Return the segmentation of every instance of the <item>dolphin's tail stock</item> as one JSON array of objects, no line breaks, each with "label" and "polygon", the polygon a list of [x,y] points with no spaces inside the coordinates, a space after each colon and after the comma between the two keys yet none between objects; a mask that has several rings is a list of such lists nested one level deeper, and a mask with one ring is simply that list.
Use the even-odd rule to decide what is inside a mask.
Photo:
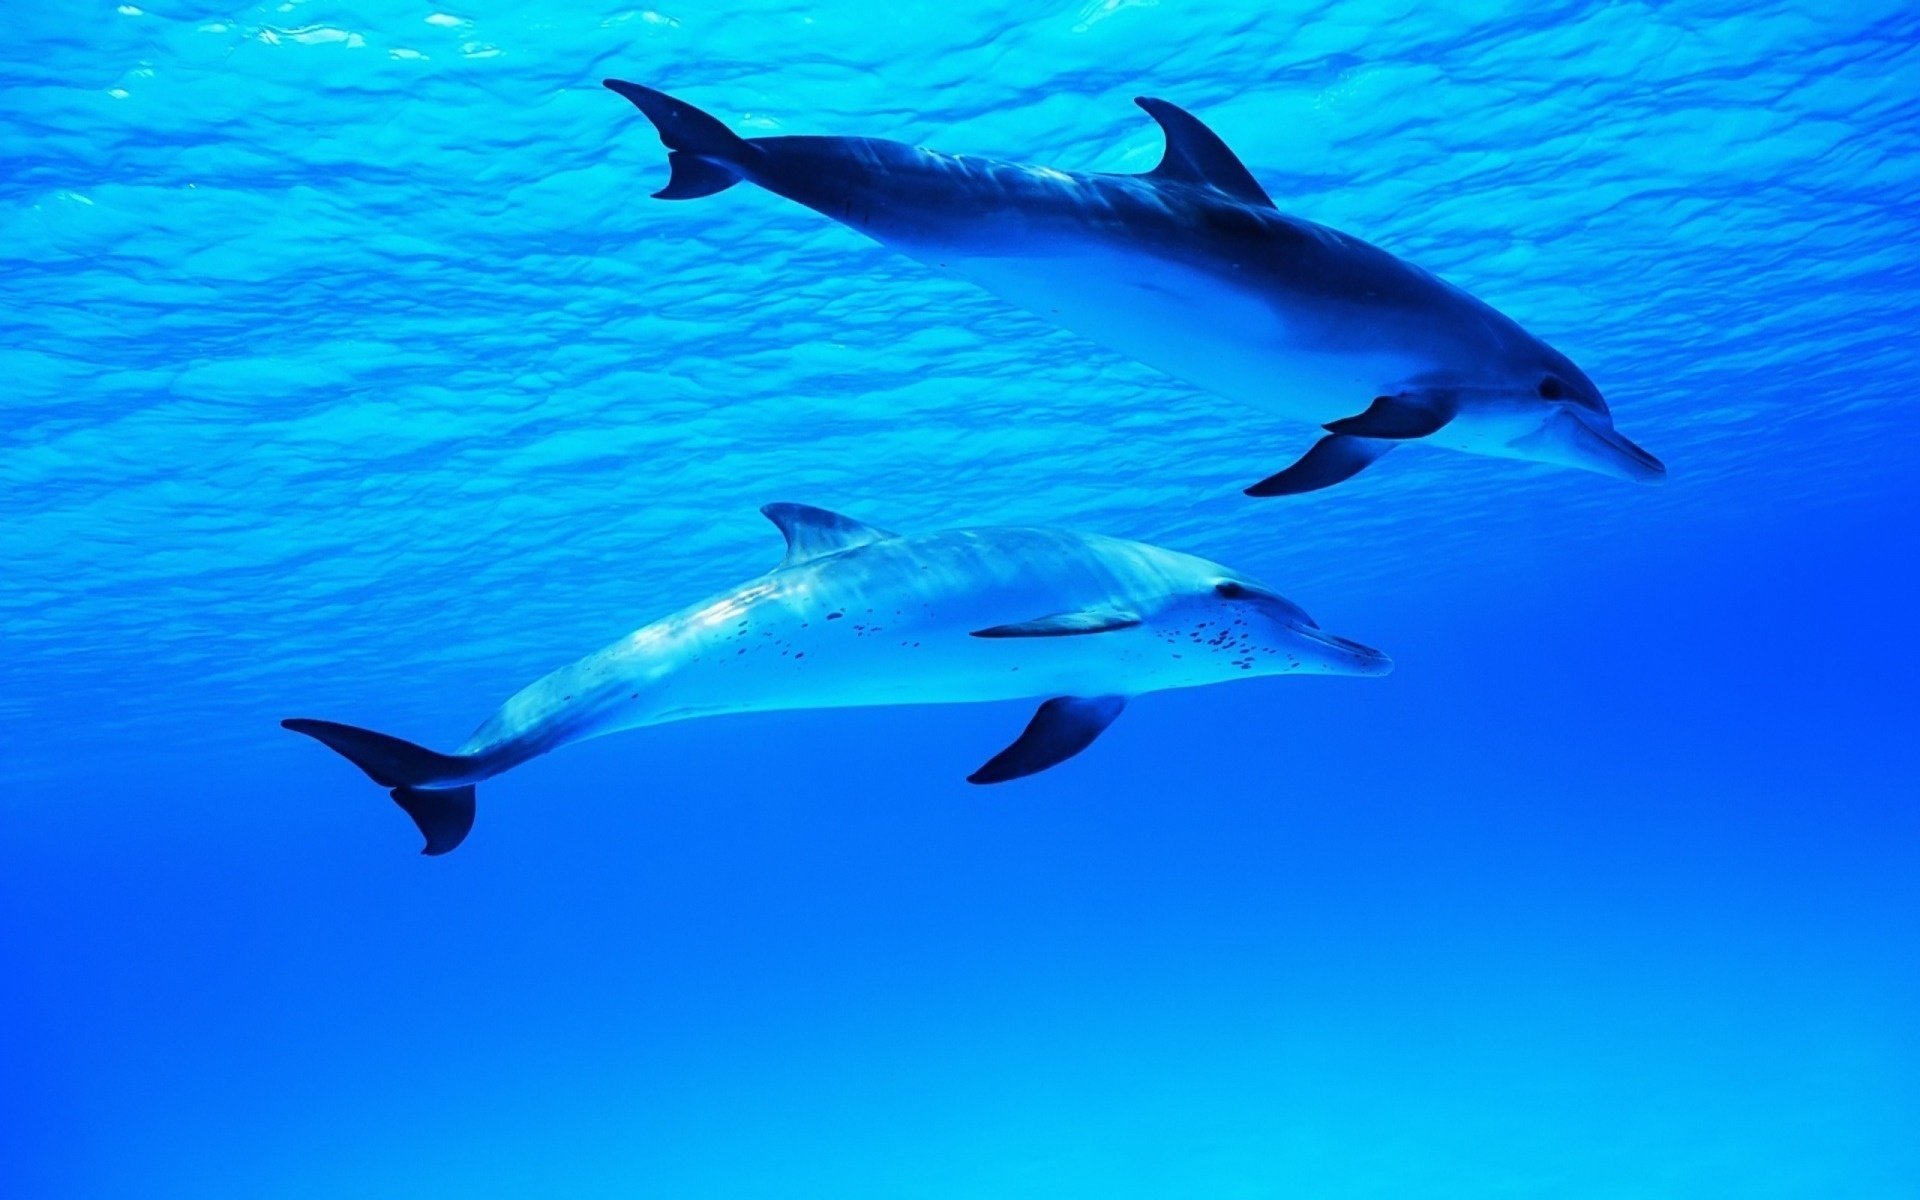
[{"label": "dolphin's tail stock", "polygon": [[347,758],[377,784],[389,788],[392,798],[408,813],[427,840],[421,853],[436,856],[455,849],[470,831],[475,815],[475,786],[462,781],[475,778],[477,763],[474,757],[440,754],[394,737],[340,723],[291,717],[280,722],[284,728],[310,736]]},{"label": "dolphin's tail stock", "polygon": [[628,99],[653,123],[669,153],[670,181],[653,197],[672,200],[691,199],[717,194],[740,180],[751,163],[765,152],[731,131],[716,118],[684,102],[644,86],[608,78],[603,85]]}]

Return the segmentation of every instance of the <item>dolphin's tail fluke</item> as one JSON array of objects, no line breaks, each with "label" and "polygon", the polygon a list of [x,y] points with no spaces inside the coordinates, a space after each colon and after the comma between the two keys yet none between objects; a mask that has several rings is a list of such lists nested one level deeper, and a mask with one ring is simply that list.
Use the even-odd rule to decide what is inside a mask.
[{"label": "dolphin's tail fluke", "polygon": [[670,181],[653,196],[673,200],[698,198],[724,191],[742,178],[748,165],[764,153],[714,117],[682,101],[637,84],[611,79],[603,81],[604,86],[628,99],[654,124],[664,145],[669,149]]},{"label": "dolphin's tail fluke", "polygon": [[438,856],[456,848],[470,831],[475,815],[475,787],[466,781],[476,776],[476,759],[466,756],[444,755],[391,736],[348,725],[316,719],[292,718],[281,721],[282,727],[314,738],[348,759],[376,783],[388,788],[393,799],[408,813],[427,840],[421,853]]}]

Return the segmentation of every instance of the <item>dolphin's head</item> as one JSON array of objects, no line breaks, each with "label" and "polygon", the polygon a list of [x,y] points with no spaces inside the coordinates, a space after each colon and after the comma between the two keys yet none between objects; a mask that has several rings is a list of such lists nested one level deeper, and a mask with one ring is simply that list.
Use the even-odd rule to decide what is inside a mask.
[{"label": "dolphin's head", "polygon": [[1513,364],[1501,389],[1504,406],[1519,414],[1518,431],[1507,443],[1516,456],[1643,483],[1660,483],[1666,478],[1666,468],[1659,460],[1616,430],[1607,404],[1595,384],[1564,355],[1540,343],[1536,343]]},{"label": "dolphin's head", "polygon": [[1205,590],[1183,599],[1181,621],[1195,650],[1228,655],[1250,673],[1269,674],[1294,673],[1342,675],[1384,675],[1392,670],[1392,661],[1380,651],[1326,632],[1299,606],[1254,581],[1222,574],[1206,581]]}]

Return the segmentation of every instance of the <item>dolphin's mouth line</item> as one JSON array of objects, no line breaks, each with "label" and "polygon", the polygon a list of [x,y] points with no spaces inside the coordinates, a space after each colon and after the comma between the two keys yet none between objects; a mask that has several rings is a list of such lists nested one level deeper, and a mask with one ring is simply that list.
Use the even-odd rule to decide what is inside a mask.
[{"label": "dolphin's mouth line", "polygon": [[1384,653],[1372,647],[1317,628],[1306,628],[1296,627],[1295,633],[1303,639],[1317,643],[1351,657],[1355,666],[1362,669],[1356,673],[1371,674],[1385,674],[1392,669],[1392,660]]},{"label": "dolphin's mouth line", "polygon": [[1656,482],[1664,479],[1667,472],[1663,463],[1610,425],[1597,425],[1582,414],[1576,414],[1575,419],[1586,436],[1628,461],[1641,473],[1639,477],[1645,482]]},{"label": "dolphin's mouth line", "polygon": [[1510,443],[1522,456],[1643,483],[1656,484],[1664,481],[1668,472],[1662,462],[1614,428],[1610,422],[1575,409],[1561,409],[1538,428]]}]

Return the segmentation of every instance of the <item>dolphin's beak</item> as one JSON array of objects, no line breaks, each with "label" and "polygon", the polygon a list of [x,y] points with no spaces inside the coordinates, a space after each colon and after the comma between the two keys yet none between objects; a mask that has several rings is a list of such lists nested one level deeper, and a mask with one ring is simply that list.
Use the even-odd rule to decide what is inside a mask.
[{"label": "dolphin's beak", "polygon": [[1390,673],[1393,667],[1392,659],[1375,649],[1321,630],[1296,627],[1296,632],[1306,644],[1305,660],[1317,669],[1316,673],[1361,676],[1378,676]]},{"label": "dolphin's beak", "polygon": [[1540,459],[1617,478],[1648,484],[1663,483],[1667,476],[1666,468],[1658,459],[1622,434],[1604,417],[1580,410],[1564,409],[1551,417],[1542,429],[1517,443]]}]

